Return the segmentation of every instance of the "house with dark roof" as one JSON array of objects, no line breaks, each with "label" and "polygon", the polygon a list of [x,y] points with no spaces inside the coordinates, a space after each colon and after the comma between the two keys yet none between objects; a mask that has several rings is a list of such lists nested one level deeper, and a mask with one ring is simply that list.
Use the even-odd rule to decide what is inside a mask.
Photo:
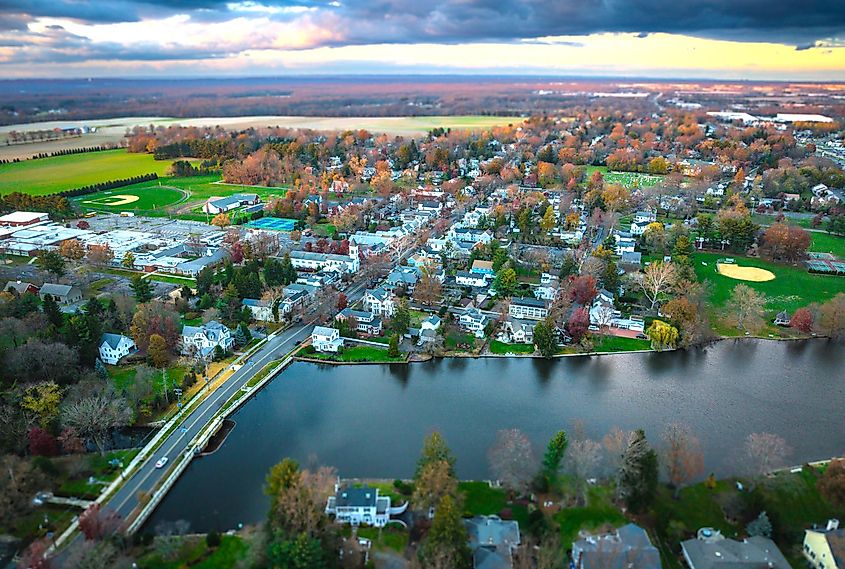
[{"label": "house with dark roof", "polygon": [[805,529],[805,536],[802,551],[810,567],[814,569],[845,569],[845,529],[840,528],[839,519],[830,519],[824,528]]},{"label": "house with dark roof", "polygon": [[236,194],[226,197],[210,197],[203,207],[204,213],[213,214],[223,213],[237,208],[243,205],[256,205],[261,201],[258,195],[253,193],[251,194],[241,193],[243,194]]},{"label": "house with dark roof", "polygon": [[518,521],[503,520],[497,516],[477,516],[464,521],[469,540],[469,546],[473,553],[473,569],[511,569],[513,552],[519,547],[521,541]]},{"label": "house with dark roof", "polygon": [[340,311],[336,316],[336,320],[343,321],[347,321],[351,319],[355,324],[355,330],[368,335],[377,336],[381,334],[383,329],[383,324],[381,319],[370,311],[354,310],[347,307]]},{"label": "house with dark roof", "polygon": [[653,545],[644,529],[634,524],[628,524],[610,533],[599,535],[590,535],[572,544],[572,569],[661,569],[660,555],[658,549]]},{"label": "house with dark roof", "polygon": [[687,540],[681,543],[683,555],[690,569],[790,569],[791,566],[772,540],[761,536],[755,536],[739,541],[723,537],[719,531],[711,528],[703,528],[699,530],[696,538]]},{"label": "house with dark roof", "polygon": [[391,500],[389,496],[381,496],[378,488],[373,488],[366,485],[359,487],[337,484],[335,488],[335,495],[328,497],[325,512],[328,516],[333,516],[338,523],[347,523],[354,526],[363,525],[371,525],[377,527],[383,527],[388,523],[391,512]]},{"label": "house with dark roof", "polygon": [[16,281],[8,281],[5,286],[3,290],[6,291],[15,291],[19,294],[22,295],[26,293],[38,294],[39,290],[37,286],[33,284],[28,282],[23,282],[18,280]]},{"label": "house with dark roof", "polygon": [[508,309],[509,315],[514,318],[521,319],[541,320],[547,317],[549,312],[549,302],[545,300],[541,299],[525,297],[512,298]]},{"label": "house with dark roof", "polygon": [[99,347],[99,354],[100,360],[104,363],[112,365],[117,365],[120,359],[138,350],[135,343],[131,338],[120,334],[104,333],[101,339]]},{"label": "house with dark roof", "polygon": [[260,321],[270,322],[274,320],[273,315],[273,308],[270,302],[259,299],[244,298],[242,301],[242,306],[250,310],[252,316],[255,320]]}]

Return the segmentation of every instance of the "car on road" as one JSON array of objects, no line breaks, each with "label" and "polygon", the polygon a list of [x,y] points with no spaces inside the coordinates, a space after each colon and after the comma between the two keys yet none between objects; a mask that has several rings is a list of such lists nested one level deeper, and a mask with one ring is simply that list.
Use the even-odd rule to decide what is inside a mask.
[{"label": "car on road", "polygon": [[155,464],[155,468],[157,469],[161,469],[162,468],[166,465],[168,461],[168,457],[164,457],[160,458]]}]

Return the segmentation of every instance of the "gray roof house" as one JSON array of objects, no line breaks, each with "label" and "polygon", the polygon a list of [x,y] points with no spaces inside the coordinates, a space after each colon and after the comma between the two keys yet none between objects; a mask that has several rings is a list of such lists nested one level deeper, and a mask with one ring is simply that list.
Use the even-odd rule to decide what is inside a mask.
[{"label": "gray roof house", "polygon": [[772,540],[764,537],[750,537],[742,541],[724,538],[719,531],[709,528],[703,528],[698,531],[697,538],[684,541],[681,545],[685,560],[691,569],[790,569],[790,565]]},{"label": "gray roof house", "polygon": [[78,287],[70,285],[46,283],[39,290],[39,295],[42,300],[48,295],[52,296],[57,303],[64,304],[70,304],[82,300],[82,292]]},{"label": "gray roof house", "polygon": [[473,565],[475,569],[510,569],[512,565],[512,554],[521,542],[518,522],[502,520],[497,516],[478,516],[463,521],[469,537],[469,545],[473,553]]},{"label": "gray roof house", "polygon": [[627,524],[614,532],[602,535],[590,536],[572,543],[572,559],[574,569],[662,569],[659,551],[652,545],[648,536],[644,529],[634,524]]}]

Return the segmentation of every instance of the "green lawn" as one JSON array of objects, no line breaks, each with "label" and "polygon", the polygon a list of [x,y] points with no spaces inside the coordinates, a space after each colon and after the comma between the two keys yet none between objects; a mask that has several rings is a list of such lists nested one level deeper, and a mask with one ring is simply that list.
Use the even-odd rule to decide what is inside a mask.
[{"label": "green lawn", "polygon": [[367,362],[380,363],[405,362],[405,354],[395,357],[391,357],[385,349],[378,348],[374,346],[361,345],[359,346],[344,347],[340,353],[323,353],[314,351],[310,346],[302,351],[305,357],[327,361],[346,362]]},{"label": "green lawn", "polygon": [[595,171],[601,172],[606,183],[613,184],[618,184],[627,188],[656,186],[662,180],[662,176],[642,173],[609,171],[606,166],[586,166],[586,175],[588,179]]},{"label": "green lawn", "polygon": [[[126,211],[138,214],[148,214],[153,215],[166,212],[166,208],[179,202],[186,197],[179,190],[162,185],[142,188],[136,188],[129,186],[73,198],[74,203],[82,210],[115,213]],[[117,196],[123,196],[138,197],[136,201],[120,204],[121,198]]]},{"label": "green lawn", "polygon": [[490,352],[494,354],[533,354],[535,350],[534,344],[521,344],[519,343],[509,344],[496,340],[492,340],[489,345]]},{"label": "green lawn", "polygon": [[811,243],[810,251],[815,252],[820,252],[831,253],[841,259],[845,259],[845,237],[819,232],[812,232],[811,235],[812,242]]},{"label": "green lawn", "polygon": [[611,489],[604,487],[589,487],[587,494],[587,505],[583,507],[562,509],[553,516],[554,521],[558,524],[562,543],[567,547],[574,541],[578,539],[578,532],[582,530],[595,530],[606,524],[618,527],[628,522],[619,510],[611,501]]},{"label": "green lawn", "polygon": [[459,491],[464,495],[464,510],[465,516],[498,515],[505,509],[510,509],[513,519],[519,522],[521,527],[525,527],[528,517],[528,511],[524,505],[508,503],[505,491],[500,488],[493,488],[485,481],[464,481],[459,483]]},{"label": "green lawn", "polygon": [[650,341],[641,339],[603,335],[594,335],[593,338],[595,339],[594,348],[594,352],[621,352],[643,350],[647,350],[651,349]]},{"label": "green lawn", "polygon": [[391,523],[381,529],[373,527],[359,527],[358,532],[359,537],[366,538],[371,540],[375,549],[389,549],[401,554],[405,551],[409,538],[408,530],[396,523]]},{"label": "green lawn", "polygon": [[449,350],[456,350],[458,344],[468,344],[474,347],[476,338],[472,333],[465,333],[455,329],[451,329],[445,336],[445,347]]},{"label": "green lawn", "polygon": [[222,535],[220,546],[213,550],[209,550],[204,537],[174,538],[183,540],[174,558],[163,559],[159,553],[151,552],[141,557],[138,562],[141,569],[179,569],[185,567],[190,567],[194,569],[233,569],[238,562],[244,558],[249,548],[248,544],[239,536]]},{"label": "green lawn", "polygon": [[[186,370],[186,366],[172,366],[166,370],[164,375],[158,371],[154,375],[153,385],[156,393],[162,393],[164,389],[165,376],[169,387],[177,386],[181,383]],[[121,391],[130,385],[135,379],[135,366],[109,366],[107,368],[117,390]]]},{"label": "green lawn", "polygon": [[[694,268],[699,281],[710,283],[711,289],[710,301],[715,308],[720,308],[725,304],[737,284],[743,283],[768,296],[767,308],[773,313],[782,310],[792,311],[813,302],[825,302],[837,294],[845,291],[845,278],[840,277],[809,274],[804,267],[796,267],[771,263],[763,260],[722,253],[697,253],[693,255]],[[716,260],[725,257],[734,258],[738,265],[757,267],[771,271],[777,277],[773,280],[764,282],[751,282],[732,279],[716,272]]]},{"label": "green lawn", "polygon": [[128,153],[124,150],[113,150],[69,155],[0,165],[0,196],[16,191],[34,195],[45,195],[101,182],[153,173],[163,176],[173,161],[155,161],[152,155]]},{"label": "green lawn", "polygon": [[[101,482],[111,482],[126,465],[136,456],[140,449],[124,449],[109,452],[104,455],[96,454],[91,454],[86,457],[87,469],[83,472],[81,477],[63,481],[60,485],[56,494],[66,496],[93,499],[97,497],[105,487],[105,484],[97,483],[89,484],[89,475]],[[111,466],[110,461],[114,459],[121,461],[124,466]]]}]

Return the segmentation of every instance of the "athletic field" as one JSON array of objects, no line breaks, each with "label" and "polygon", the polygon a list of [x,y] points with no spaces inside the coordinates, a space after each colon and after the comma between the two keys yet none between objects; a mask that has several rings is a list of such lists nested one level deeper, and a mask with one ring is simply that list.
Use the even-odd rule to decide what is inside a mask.
[{"label": "athletic field", "polygon": [[81,208],[86,210],[110,212],[117,213],[125,211],[132,212],[150,212],[161,211],[186,199],[186,194],[177,189],[165,186],[155,186],[132,189],[132,185],[123,188],[119,188],[73,198],[74,202]]},{"label": "athletic field", "polygon": [[656,175],[632,172],[622,172],[610,171],[604,166],[586,166],[586,173],[588,180],[594,171],[600,171],[602,174],[606,183],[613,184],[617,184],[627,188],[637,188],[656,186],[662,179],[662,175]]},{"label": "athletic field", "polygon": [[34,195],[44,195],[111,180],[129,178],[146,174],[155,173],[162,177],[173,161],[155,161],[152,155],[129,153],[121,149],[116,150],[69,155],[0,165],[0,196],[16,191]]}]

